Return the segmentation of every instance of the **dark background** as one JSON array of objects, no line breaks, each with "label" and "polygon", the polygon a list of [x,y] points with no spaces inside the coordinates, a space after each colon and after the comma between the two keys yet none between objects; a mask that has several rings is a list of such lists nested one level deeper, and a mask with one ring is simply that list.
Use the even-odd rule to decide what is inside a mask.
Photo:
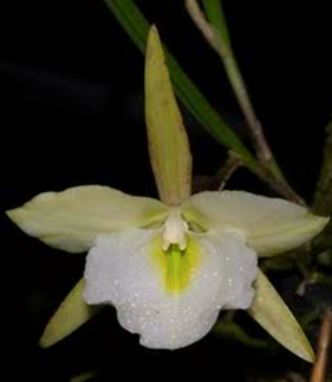
[{"label": "dark background", "polygon": [[[143,107],[143,57],[130,40],[101,0],[59,0],[54,2],[32,0],[27,2],[2,2],[0,8],[0,85],[1,103],[1,209],[5,210],[20,205],[38,193],[83,184],[106,184],[132,194],[156,196],[146,148]],[[264,358],[264,354],[219,339],[211,335],[191,347],[175,352],[151,351],[138,346],[137,339],[120,328],[111,308],[94,319],[77,333],[49,350],[41,350],[37,343],[44,326],[55,308],[81,275],[84,265],[84,256],[72,256],[49,248],[19,231],[2,213],[0,218],[2,243],[3,316],[7,321],[3,327],[3,347],[12,368],[7,381],[16,381],[19,375],[37,381],[65,381],[78,371],[103,368],[108,377],[117,374],[124,377],[149,375],[180,376],[200,375],[208,379],[218,373],[226,380],[243,380],[245,372],[242,366]],[[321,159],[325,126],[331,115],[332,95],[330,14],[325,1],[309,3],[272,0],[268,2],[227,0],[224,4],[235,50],[254,104],[276,156],[293,186],[310,202]],[[248,141],[240,113],[218,58],[206,45],[184,10],[182,0],[151,1],[142,0],[137,2],[150,21],[156,23],[163,39],[182,66],[207,97],[244,140]],[[194,156],[195,174],[213,174],[225,157],[225,151],[183,110]],[[265,194],[270,191],[245,171],[240,171],[230,185]],[[286,352],[263,363],[266,369],[291,366],[297,360]]]}]

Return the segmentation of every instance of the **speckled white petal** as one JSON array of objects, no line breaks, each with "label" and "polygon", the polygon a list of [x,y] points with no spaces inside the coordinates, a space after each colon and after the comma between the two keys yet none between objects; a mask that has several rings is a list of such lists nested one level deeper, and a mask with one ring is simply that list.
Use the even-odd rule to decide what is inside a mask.
[{"label": "speckled white petal", "polygon": [[61,192],[48,192],[40,194],[19,208],[7,211],[7,215],[25,232],[30,235],[38,238],[49,245],[70,252],[84,252],[91,247],[96,236],[133,227],[139,227],[162,220],[167,214],[167,207],[159,201],[151,198],[132,196],[107,186],[91,185],[70,188]]},{"label": "speckled white petal", "polygon": [[[198,257],[197,266],[193,270],[188,286],[180,292],[175,294],[167,290],[160,267],[156,266],[154,254],[151,253],[161,231],[132,229],[126,232],[117,233],[97,238],[96,246],[91,249],[87,257],[85,272],[86,289],[84,295],[85,300],[90,304],[110,303],[116,307],[120,324],[129,331],[140,335],[140,343],[146,347],[164,349],[174,349],[184,347],[197,341],[209,332],[218,317],[219,310],[223,308],[246,309],[250,306],[254,295],[251,285],[256,276],[257,262],[255,252],[247,247],[239,237],[233,234],[221,234],[215,233],[190,235],[189,241],[195,242]],[[160,248],[158,256],[166,256]]]},{"label": "speckled white petal", "polygon": [[278,198],[271,198],[240,191],[231,191],[213,192],[207,191],[192,196],[183,203],[182,210],[184,218],[208,229],[231,230],[240,231],[248,238],[248,245],[254,248],[259,255],[264,256],[275,255],[297,247],[313,237],[321,231],[328,222],[329,218],[313,215],[305,208],[294,203]]}]

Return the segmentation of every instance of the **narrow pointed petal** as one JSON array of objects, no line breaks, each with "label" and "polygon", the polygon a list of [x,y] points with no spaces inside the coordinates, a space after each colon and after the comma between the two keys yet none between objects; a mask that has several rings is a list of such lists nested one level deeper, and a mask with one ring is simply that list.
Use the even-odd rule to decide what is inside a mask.
[{"label": "narrow pointed petal", "polygon": [[91,247],[97,235],[135,227],[144,226],[155,222],[166,214],[167,208],[159,201],[149,198],[131,196],[111,188],[102,186],[81,186],[68,189],[61,192],[49,192],[40,194],[22,206],[7,212],[8,217],[28,234],[38,238],[49,245],[70,252],[84,252]]},{"label": "narrow pointed petal", "polygon": [[161,200],[167,204],[172,205],[177,205],[190,195],[191,187],[191,182],[192,160],[187,136],[185,130],[180,112],[176,102],[157,29],[152,27],[148,36],[145,69],[145,108],[150,157],[153,170]]},{"label": "narrow pointed petal", "polygon": [[49,347],[66,337],[91,318],[95,314],[99,311],[99,307],[90,307],[83,299],[82,295],[84,288],[84,281],[82,278],[66,297],[48,323],[40,340],[40,345],[43,347]]},{"label": "narrow pointed petal", "polygon": [[254,301],[248,312],[267,332],[286,348],[301,358],[309,362],[314,362],[314,353],[310,344],[307,338],[299,324],[285,303],[264,274],[260,270],[255,285],[256,293]]},{"label": "narrow pointed petal", "polygon": [[251,285],[256,276],[257,266],[257,259],[254,251],[246,247],[242,240],[233,234],[219,235],[215,234],[207,235],[194,234],[189,237],[188,246],[179,259],[176,253],[161,251],[162,243],[159,230],[129,230],[131,231],[104,236],[97,239],[96,246],[91,249],[87,257],[85,272],[86,288],[84,296],[88,304],[99,304],[110,303],[116,307],[120,324],[129,331],[140,335],[140,343],[146,347],[164,349],[177,349],[188,345],[198,340],[207,334],[216,321],[220,309],[246,309],[251,305],[254,293]]},{"label": "narrow pointed petal", "polygon": [[221,192],[204,192],[191,196],[184,204],[182,209],[185,219],[206,229],[217,228],[221,230],[228,230],[242,232],[247,239],[248,245],[255,249],[259,256],[272,256],[293,249],[311,239],[321,231],[328,222],[329,218],[313,215],[305,208],[282,199],[265,197],[241,191],[225,191]]}]

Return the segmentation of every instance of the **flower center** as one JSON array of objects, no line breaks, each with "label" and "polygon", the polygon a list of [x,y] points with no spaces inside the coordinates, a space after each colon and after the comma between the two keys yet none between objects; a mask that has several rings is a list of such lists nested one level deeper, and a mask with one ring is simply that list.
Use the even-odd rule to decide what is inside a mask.
[{"label": "flower center", "polygon": [[167,251],[171,245],[177,244],[180,250],[183,251],[187,248],[187,240],[186,235],[188,231],[188,225],[181,216],[180,208],[176,207],[171,209],[167,218],[163,229],[162,240],[162,247],[163,251]]}]

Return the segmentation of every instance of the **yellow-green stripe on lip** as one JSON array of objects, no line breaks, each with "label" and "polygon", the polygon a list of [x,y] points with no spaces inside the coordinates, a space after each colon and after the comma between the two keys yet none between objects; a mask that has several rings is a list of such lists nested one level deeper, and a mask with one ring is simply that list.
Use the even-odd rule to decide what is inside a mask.
[{"label": "yellow-green stripe on lip", "polygon": [[194,244],[190,238],[187,238],[187,246],[185,250],[181,250],[177,244],[171,244],[166,251],[162,251],[162,241],[160,236],[154,239],[151,252],[155,266],[156,264],[156,270],[160,275],[161,282],[162,282],[167,293],[176,295],[185,291],[189,286],[196,269],[199,265],[199,253],[198,246]]}]

